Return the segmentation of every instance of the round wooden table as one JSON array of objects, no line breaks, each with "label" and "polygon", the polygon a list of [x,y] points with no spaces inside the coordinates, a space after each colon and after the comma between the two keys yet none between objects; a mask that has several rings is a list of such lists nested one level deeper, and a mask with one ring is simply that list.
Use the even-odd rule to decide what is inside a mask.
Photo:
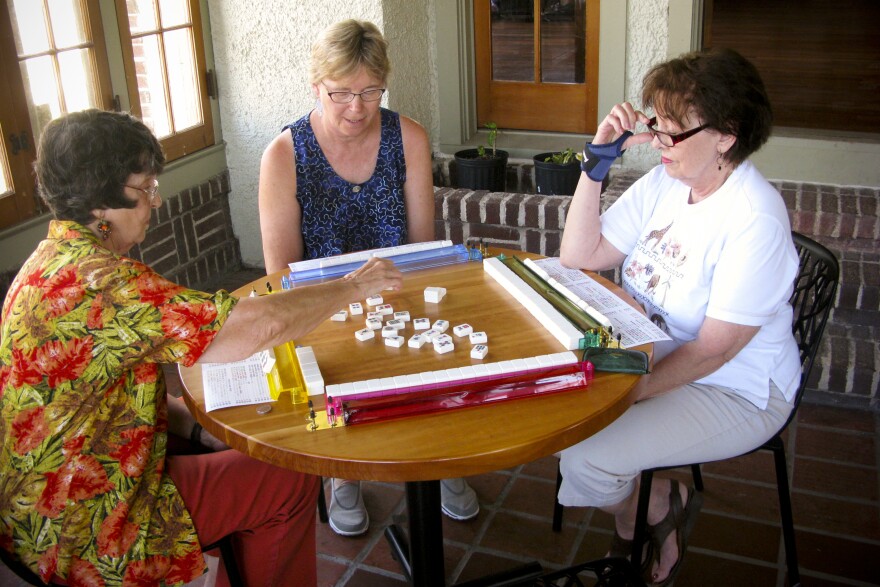
[{"label": "round wooden table", "polygon": [[[412,566],[406,569],[414,585],[443,585],[445,579],[439,500],[439,479],[469,476],[519,465],[553,454],[586,438],[605,427],[630,406],[637,376],[598,373],[585,389],[367,424],[312,431],[307,428],[308,406],[292,403],[284,394],[269,413],[259,414],[253,405],[206,412],[200,368],[180,368],[185,388],[184,399],[198,421],[209,431],[235,449],[263,461],[319,476],[406,483],[412,552],[407,556]],[[404,286],[401,292],[386,292],[385,301],[398,310],[409,310],[413,318],[447,319],[451,326],[465,322],[488,333],[490,353],[484,362],[521,358],[564,351],[560,343],[492,278],[484,273],[480,262],[469,262],[405,273]],[[469,356],[471,344],[457,342],[455,352],[438,356],[429,345],[420,349],[385,347],[380,337],[367,343],[356,342],[353,332],[363,327],[360,315],[343,322],[328,322],[295,343],[313,348],[326,383],[343,383],[478,363]],[[253,289],[279,291],[282,272],[236,290],[235,295],[247,296]],[[448,294],[438,305],[424,302],[423,291],[429,286],[446,287]],[[635,305],[618,287],[598,277],[617,294]],[[516,251],[503,251],[523,257],[537,257]],[[412,335],[410,322],[403,335]]]}]

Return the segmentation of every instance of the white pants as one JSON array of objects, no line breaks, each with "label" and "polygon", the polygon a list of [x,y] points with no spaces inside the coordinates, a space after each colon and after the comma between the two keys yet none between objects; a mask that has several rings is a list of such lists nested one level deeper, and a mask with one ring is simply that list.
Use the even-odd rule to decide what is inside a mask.
[{"label": "white pants", "polygon": [[771,381],[769,404],[764,411],[726,387],[691,383],[664,395],[635,403],[619,418],[598,433],[561,452],[560,469],[563,479],[558,496],[561,505],[603,507],[620,503],[630,495],[642,470],[658,467],[717,461],[740,455],[756,448],[773,436],[787,420],[793,406],[785,400],[780,390]]}]

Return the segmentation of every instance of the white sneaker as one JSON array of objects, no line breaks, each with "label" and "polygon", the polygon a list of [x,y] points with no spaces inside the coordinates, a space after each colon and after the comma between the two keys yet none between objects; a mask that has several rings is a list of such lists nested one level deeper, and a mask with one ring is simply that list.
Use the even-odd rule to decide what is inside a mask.
[{"label": "white sneaker", "polygon": [[340,479],[331,479],[331,500],[328,511],[329,524],[333,531],[342,536],[356,536],[364,534],[369,529],[369,517],[365,507],[359,481],[355,481]]},{"label": "white sneaker", "polygon": [[480,510],[478,500],[475,492],[462,478],[442,479],[440,483],[441,491],[441,506],[442,512],[450,518],[457,521],[463,521],[471,519],[477,516]]}]

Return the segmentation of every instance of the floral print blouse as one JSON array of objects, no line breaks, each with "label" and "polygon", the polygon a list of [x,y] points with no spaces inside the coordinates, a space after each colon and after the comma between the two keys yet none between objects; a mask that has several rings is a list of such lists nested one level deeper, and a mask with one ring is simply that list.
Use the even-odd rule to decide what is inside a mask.
[{"label": "floral print blouse", "polygon": [[165,467],[167,432],[166,388],[160,363],[194,364],[227,319],[236,301],[226,291],[210,294],[190,290],[166,280],[138,261],[112,254],[87,228],[71,221],[51,221],[48,236],[26,262],[8,292],[0,320],[0,544],[47,581],[55,574],[74,586],[156,585],[185,583],[206,572],[193,522]]}]

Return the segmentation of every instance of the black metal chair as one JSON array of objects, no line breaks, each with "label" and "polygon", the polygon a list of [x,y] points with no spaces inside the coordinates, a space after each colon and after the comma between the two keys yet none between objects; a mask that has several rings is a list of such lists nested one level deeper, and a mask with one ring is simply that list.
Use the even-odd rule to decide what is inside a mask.
[{"label": "black metal chair", "polygon": [[[203,552],[215,549],[220,550],[223,561],[230,584],[234,587],[243,585],[232,544],[232,536],[228,535],[214,543],[202,547]],[[41,587],[47,585],[28,567],[0,547],[0,560],[15,574],[22,580],[30,585]],[[60,585],[56,583],[49,583],[49,586]]]},{"label": "black metal chair", "polygon": [[[794,399],[794,407],[787,421],[771,439],[747,454],[761,450],[773,451],[780,505],[781,523],[786,553],[789,585],[793,587],[800,584],[786,455],[782,434],[795,416],[811,372],[820,344],[822,335],[834,303],[839,279],[839,265],[837,259],[826,247],[799,233],[791,232],[799,257],[799,271],[794,283],[794,290],[790,300],[794,311],[792,330],[798,345],[802,368],[801,381]],[[640,559],[645,536],[647,513],[651,486],[654,472],[678,467],[665,467],[642,471],[634,537],[631,557],[636,568],[640,567]],[[678,466],[690,466],[693,472],[695,487],[702,492],[703,486],[699,463],[689,464],[684,463]],[[557,532],[561,530],[563,507],[557,501],[554,508],[553,529]],[[562,478],[557,474],[557,493]]]}]

